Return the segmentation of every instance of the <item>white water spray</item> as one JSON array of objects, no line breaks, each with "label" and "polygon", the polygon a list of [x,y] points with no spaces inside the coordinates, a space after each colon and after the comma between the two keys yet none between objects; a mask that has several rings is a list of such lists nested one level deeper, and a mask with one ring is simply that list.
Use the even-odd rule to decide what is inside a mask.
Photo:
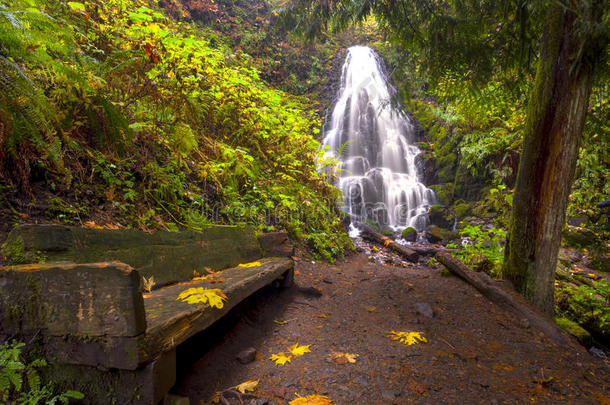
[{"label": "white water spray", "polygon": [[415,159],[420,150],[408,142],[415,133],[408,117],[403,111],[392,106],[391,101],[394,90],[388,84],[388,78],[381,66],[379,57],[371,48],[360,46],[350,47],[343,68],[339,96],[331,115],[324,128],[323,145],[327,146],[327,154],[335,157],[341,161],[341,171],[337,186],[344,194],[343,211],[349,213],[356,222],[373,221],[397,231],[411,226],[422,232],[427,224],[427,208],[435,202],[435,193],[418,180]]}]

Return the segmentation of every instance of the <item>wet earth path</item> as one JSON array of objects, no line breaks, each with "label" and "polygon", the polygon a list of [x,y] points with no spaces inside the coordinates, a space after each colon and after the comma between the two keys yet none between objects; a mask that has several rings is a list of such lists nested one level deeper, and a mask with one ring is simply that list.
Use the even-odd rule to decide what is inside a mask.
[{"label": "wet earth path", "polygon": [[[299,257],[296,263],[295,286],[285,291],[269,286],[232,311],[228,317],[178,349],[178,358],[181,374],[173,391],[179,395],[188,396],[193,404],[207,404],[216,397],[222,404],[286,404],[297,397],[316,394],[326,396],[336,404],[465,404],[566,403],[579,404],[610,403],[610,369],[607,361],[592,357],[582,346],[561,347],[519,322],[476,292],[473,287],[452,276],[444,277],[439,270],[423,264],[413,265],[391,258],[397,265],[375,263],[363,252],[331,265]],[[406,345],[387,337],[390,331],[419,332],[428,342]],[[269,358],[274,354],[289,353],[289,346],[308,345],[311,352],[292,357],[289,363],[277,365]],[[251,395],[239,395],[232,387],[249,380],[260,380]],[[357,355],[353,363],[340,356],[333,358],[332,353],[347,353]],[[256,354],[247,353],[247,348],[255,348]],[[221,398],[215,393],[225,391]]]}]

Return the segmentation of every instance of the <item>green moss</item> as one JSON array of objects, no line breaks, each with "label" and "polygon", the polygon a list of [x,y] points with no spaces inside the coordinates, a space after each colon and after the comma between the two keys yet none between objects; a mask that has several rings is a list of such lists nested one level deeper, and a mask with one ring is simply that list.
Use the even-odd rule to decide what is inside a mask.
[{"label": "green moss", "polygon": [[557,317],[559,318],[555,318],[555,322],[560,328],[574,336],[583,346],[588,347],[592,346],[592,338],[589,332],[576,323],[566,318],[561,318]]},{"label": "green moss", "polygon": [[453,207],[455,213],[458,219],[462,219],[466,217],[470,212],[471,208],[471,204],[464,202],[456,202]]},{"label": "green moss", "polygon": [[2,253],[6,259],[9,265],[13,265],[24,264],[26,261],[23,240],[20,235],[16,237],[11,239],[10,237],[2,246]]},{"label": "green moss", "polygon": [[402,238],[408,241],[415,241],[417,237],[417,232],[415,228],[411,227],[408,227],[403,230],[401,234]]},{"label": "green moss", "polygon": [[596,239],[595,233],[585,228],[569,226],[566,226],[562,232],[562,238],[565,245],[575,247],[584,248],[589,247],[595,243]]}]

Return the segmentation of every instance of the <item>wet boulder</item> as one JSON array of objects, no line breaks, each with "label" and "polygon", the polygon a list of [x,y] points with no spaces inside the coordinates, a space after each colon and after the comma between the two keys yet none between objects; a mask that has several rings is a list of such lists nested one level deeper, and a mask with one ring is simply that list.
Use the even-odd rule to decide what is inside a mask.
[{"label": "wet boulder", "polygon": [[459,235],[456,233],[440,227],[436,225],[429,225],[426,229],[425,235],[429,242],[434,243],[447,243],[451,241],[459,238]]},{"label": "wet boulder", "polygon": [[430,224],[435,225],[442,228],[449,229],[453,228],[454,220],[454,216],[453,212],[449,209],[441,205],[434,205],[429,208],[428,213],[429,220]]},{"label": "wet boulder", "polygon": [[407,227],[402,231],[401,235],[404,240],[411,242],[415,242],[417,238],[417,232],[415,228],[411,227]]}]

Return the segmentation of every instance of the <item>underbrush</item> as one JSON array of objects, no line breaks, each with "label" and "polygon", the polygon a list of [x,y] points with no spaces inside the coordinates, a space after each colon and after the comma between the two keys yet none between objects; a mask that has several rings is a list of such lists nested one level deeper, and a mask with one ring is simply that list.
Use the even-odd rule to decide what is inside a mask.
[{"label": "underbrush", "polygon": [[229,47],[222,34],[189,22],[183,9],[174,19],[148,0],[71,2],[51,0],[0,2],[0,65],[0,181],[7,200],[29,199],[39,204],[36,192],[41,184],[51,197],[46,220],[93,226],[103,225],[136,227],[146,230],[200,229],[212,223],[250,223],[262,230],[287,229],[295,237],[309,242],[315,254],[331,259],[340,256],[352,245],[334,209],[339,193],[316,168],[321,156],[315,136],[321,121],[306,100],[269,87],[263,82],[249,55]]},{"label": "underbrush", "polygon": [[3,404],[34,405],[41,403],[50,405],[57,404],[63,404],[67,405],[71,399],[80,399],[85,398],[81,392],[69,390],[62,393],[57,393],[51,383],[43,385],[39,373],[47,364],[46,360],[39,358],[29,361],[24,354],[25,343],[13,341],[0,344],[0,400]]}]

